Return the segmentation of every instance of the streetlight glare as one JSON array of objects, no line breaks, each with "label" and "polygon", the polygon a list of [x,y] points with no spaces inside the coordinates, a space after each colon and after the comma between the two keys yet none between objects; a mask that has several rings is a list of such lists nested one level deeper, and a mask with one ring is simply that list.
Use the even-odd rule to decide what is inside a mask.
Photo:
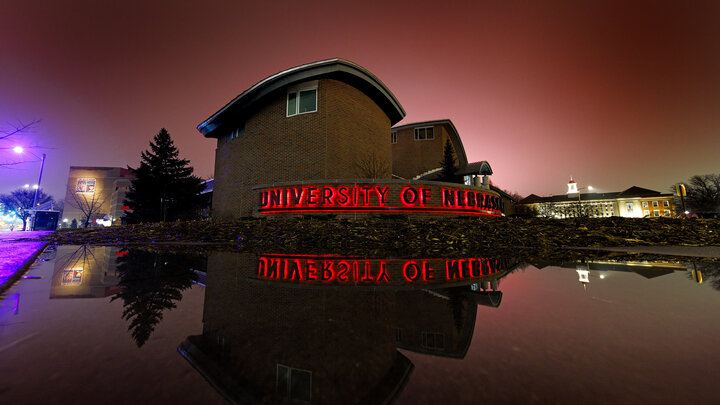
[{"label": "streetlight glare", "polygon": [[35,189],[38,189],[40,187],[36,184],[32,186],[34,190]]},{"label": "streetlight glare", "polygon": [[591,191],[594,189],[592,186],[588,186],[587,188],[590,192]]},{"label": "streetlight glare", "polygon": [[13,149],[14,152],[19,154],[24,152],[24,148],[21,146],[15,146]]}]

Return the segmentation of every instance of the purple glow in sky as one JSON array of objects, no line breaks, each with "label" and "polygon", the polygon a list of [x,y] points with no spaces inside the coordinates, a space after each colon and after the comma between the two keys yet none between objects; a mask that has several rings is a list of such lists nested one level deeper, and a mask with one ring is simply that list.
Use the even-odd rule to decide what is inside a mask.
[{"label": "purple glow in sky", "polygon": [[[339,57],[354,61],[374,73],[391,89],[409,115],[400,123],[451,118],[462,137],[469,160],[489,160],[494,170],[493,182],[510,191],[543,195],[562,193],[571,174],[582,186],[591,184],[599,191],[617,191],[636,185],[666,192],[669,186],[696,174],[720,172],[717,156],[720,145],[720,1],[546,1],[527,4],[502,1],[452,2],[398,1],[339,3],[335,1],[276,2],[210,1],[199,3],[71,0],[60,2],[6,2],[0,9],[0,123],[43,119],[21,142],[54,149],[34,149],[35,154],[48,153],[43,184],[56,197],[64,195],[69,166],[136,166],[151,137],[164,126],[201,177],[213,176],[215,144],[195,130],[201,122],[241,92],[266,77],[284,69],[317,60]],[[1,169],[0,192],[36,182],[40,161],[34,161]],[[0,149],[0,162],[16,158],[9,149]]]}]

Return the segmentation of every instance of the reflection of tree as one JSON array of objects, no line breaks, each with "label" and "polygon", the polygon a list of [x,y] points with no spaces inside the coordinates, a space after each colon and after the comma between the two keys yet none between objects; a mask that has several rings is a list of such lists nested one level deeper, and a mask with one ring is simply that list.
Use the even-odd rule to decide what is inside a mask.
[{"label": "reflection of tree", "polygon": [[71,253],[63,256],[57,259],[61,265],[61,269],[89,269],[94,267],[97,263],[97,259],[94,254],[93,249],[90,245],[81,245]]},{"label": "reflection of tree", "polygon": [[163,317],[163,311],[177,307],[175,303],[182,298],[182,291],[190,287],[197,276],[191,269],[202,269],[205,265],[205,257],[176,254],[131,250],[127,254],[119,258],[117,270],[119,275],[122,292],[116,295],[112,300],[122,298],[124,308],[122,318],[130,322],[128,329],[137,345],[141,347],[148,339]]}]

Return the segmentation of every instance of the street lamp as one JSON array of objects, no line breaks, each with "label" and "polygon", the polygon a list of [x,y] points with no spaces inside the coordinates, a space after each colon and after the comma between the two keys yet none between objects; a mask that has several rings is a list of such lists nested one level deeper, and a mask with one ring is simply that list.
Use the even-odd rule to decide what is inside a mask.
[{"label": "street lamp", "polygon": [[[28,151],[32,155],[39,159],[41,159],[41,163],[38,180],[37,184],[32,187],[35,189],[32,208],[33,210],[33,227],[34,225],[34,216],[35,218],[34,210],[36,209],[37,203],[38,194],[40,187],[46,154],[43,153],[41,158],[33,153]],[[21,146],[15,146],[12,150],[16,153],[21,154],[24,152],[24,148]]]}]

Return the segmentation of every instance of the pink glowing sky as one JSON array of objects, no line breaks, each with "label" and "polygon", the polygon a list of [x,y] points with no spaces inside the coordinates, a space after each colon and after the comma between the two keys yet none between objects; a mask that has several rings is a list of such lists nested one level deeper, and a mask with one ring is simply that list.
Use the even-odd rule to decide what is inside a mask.
[{"label": "pink glowing sky", "polygon": [[[542,195],[564,193],[569,175],[602,191],[617,191],[636,185],[663,191],[694,174],[719,173],[720,120],[720,2],[620,1],[539,1],[526,4],[503,1],[451,2],[424,1],[302,2],[206,1],[191,5],[174,1],[70,1],[4,2],[0,7],[0,124],[41,119],[41,124],[19,141],[54,149],[44,150],[48,155],[43,181],[45,189],[60,198],[64,193],[69,165],[136,166],[151,137],[164,126],[201,177],[213,176],[215,141],[203,138],[195,127],[239,93],[265,77],[292,66],[334,57],[349,59],[372,71],[392,90],[409,115],[400,123],[448,118],[457,126],[470,161],[489,160],[495,173],[493,181],[507,190]],[[1,169],[0,193],[36,181],[39,163],[32,162]],[[0,149],[0,162],[16,159],[8,149]]]}]

